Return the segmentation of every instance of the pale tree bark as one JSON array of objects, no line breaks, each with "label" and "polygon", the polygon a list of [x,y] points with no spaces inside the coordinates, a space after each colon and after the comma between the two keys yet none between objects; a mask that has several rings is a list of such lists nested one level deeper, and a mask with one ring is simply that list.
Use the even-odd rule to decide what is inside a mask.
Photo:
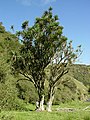
[{"label": "pale tree bark", "polygon": [[42,97],[40,101],[38,102],[40,102],[39,105],[39,109],[40,111],[44,111],[44,95],[42,95]]},{"label": "pale tree bark", "polygon": [[51,96],[48,100],[47,107],[47,111],[50,112],[52,111],[52,104],[54,97],[55,96]]},{"label": "pale tree bark", "polygon": [[53,111],[52,110],[52,105],[54,97],[54,92],[55,88],[54,87],[50,87],[48,95],[48,99],[47,106],[46,110],[49,112]]},{"label": "pale tree bark", "polygon": [[40,84],[39,93],[38,92],[39,98],[39,111],[44,111],[44,82],[45,80],[43,74],[41,78],[41,83],[38,84]]},{"label": "pale tree bark", "polygon": [[44,111],[44,95],[43,95],[39,98],[39,102],[36,102],[36,111]]}]

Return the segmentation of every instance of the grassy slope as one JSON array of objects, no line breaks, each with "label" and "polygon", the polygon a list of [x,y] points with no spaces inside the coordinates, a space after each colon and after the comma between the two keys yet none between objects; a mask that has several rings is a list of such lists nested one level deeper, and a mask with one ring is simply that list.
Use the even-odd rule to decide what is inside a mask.
[{"label": "grassy slope", "polygon": [[77,64],[73,65],[72,65],[70,70],[69,75],[73,77],[77,80],[84,83],[84,85],[87,85],[85,86],[89,85],[90,87],[90,65],[86,66],[88,65],[84,65]]},{"label": "grassy slope", "polygon": [[[78,99],[83,100],[88,98],[86,98],[88,89],[90,93],[90,66],[83,65],[75,64],[77,65],[72,65],[68,74],[69,75],[65,75],[61,81],[62,81],[60,85],[59,84],[58,89],[56,95],[56,101],[60,100],[62,101],[66,101],[74,99],[74,100],[78,98]],[[60,99],[63,98],[62,100]]]}]

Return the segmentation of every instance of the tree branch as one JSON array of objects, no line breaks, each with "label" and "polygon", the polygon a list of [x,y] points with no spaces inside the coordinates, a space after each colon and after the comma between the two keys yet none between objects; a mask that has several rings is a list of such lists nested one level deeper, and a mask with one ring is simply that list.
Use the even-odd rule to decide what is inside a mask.
[{"label": "tree branch", "polygon": [[30,75],[26,75],[25,73],[19,72],[19,73],[28,79],[30,80],[28,81],[31,81],[36,87],[35,82],[32,76]]}]

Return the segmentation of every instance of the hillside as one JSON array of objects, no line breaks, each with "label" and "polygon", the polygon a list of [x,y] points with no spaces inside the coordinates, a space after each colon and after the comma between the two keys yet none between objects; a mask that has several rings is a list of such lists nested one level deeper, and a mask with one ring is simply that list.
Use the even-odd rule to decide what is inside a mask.
[{"label": "hillside", "polygon": [[80,82],[84,82],[82,83],[87,86],[90,85],[90,65],[86,66],[88,65],[74,64],[76,65],[72,65],[69,73],[70,75],[71,76],[80,81]]},{"label": "hillside", "polygon": [[12,73],[10,65],[10,60],[11,58],[10,53],[11,55],[13,51],[17,51],[18,50],[20,45],[19,46],[18,40],[14,34],[10,34],[12,33],[6,31],[4,25],[3,27],[2,23],[0,23],[0,108],[2,109],[6,108],[5,109],[9,108],[7,109],[12,109],[10,108],[14,109],[18,104],[18,109],[19,107],[18,103],[19,103],[17,96],[18,93],[16,88],[15,81],[16,80]]},{"label": "hillside", "polygon": [[[16,82],[20,76],[14,75],[11,69],[10,62],[12,52],[18,51],[20,46],[20,44],[18,41],[18,40],[14,34],[10,34],[12,33],[6,31],[4,26],[0,22],[0,107],[4,109],[22,109],[24,108],[24,104],[29,102],[30,103],[35,103],[38,98],[34,87],[30,82],[26,81],[19,81],[18,83]],[[59,104],[62,102],[66,102],[72,100],[86,100],[87,98],[87,96],[90,91],[90,66],[83,65],[79,65],[72,65],[68,74],[61,79],[61,83],[58,85],[57,90],[55,94],[54,104]],[[48,83],[45,87],[46,92],[45,95],[45,99],[47,99],[47,93]],[[86,92],[89,91],[88,93]]]},{"label": "hillside", "polygon": [[88,95],[90,94],[90,66],[78,64],[75,64],[71,66],[68,74],[64,76],[61,80],[61,83],[58,87],[56,95],[57,97],[58,95],[57,100],[58,101],[66,101],[79,99],[80,100],[84,100],[88,99]]}]

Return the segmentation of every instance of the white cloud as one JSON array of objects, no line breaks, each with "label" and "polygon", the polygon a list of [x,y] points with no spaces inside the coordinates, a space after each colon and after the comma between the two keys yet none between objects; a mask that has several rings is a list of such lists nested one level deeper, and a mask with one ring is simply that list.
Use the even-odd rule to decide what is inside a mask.
[{"label": "white cloud", "polygon": [[32,0],[23,0],[23,4],[29,6],[31,5]]},{"label": "white cloud", "polygon": [[22,4],[27,6],[34,5],[44,5],[57,1],[55,0],[15,0],[18,2],[22,3]]},{"label": "white cloud", "polygon": [[31,0],[17,0],[15,1],[19,2],[24,5],[29,6],[33,3],[30,3],[33,1]]},{"label": "white cloud", "polygon": [[57,1],[55,0],[41,0],[43,4],[46,4]]}]

